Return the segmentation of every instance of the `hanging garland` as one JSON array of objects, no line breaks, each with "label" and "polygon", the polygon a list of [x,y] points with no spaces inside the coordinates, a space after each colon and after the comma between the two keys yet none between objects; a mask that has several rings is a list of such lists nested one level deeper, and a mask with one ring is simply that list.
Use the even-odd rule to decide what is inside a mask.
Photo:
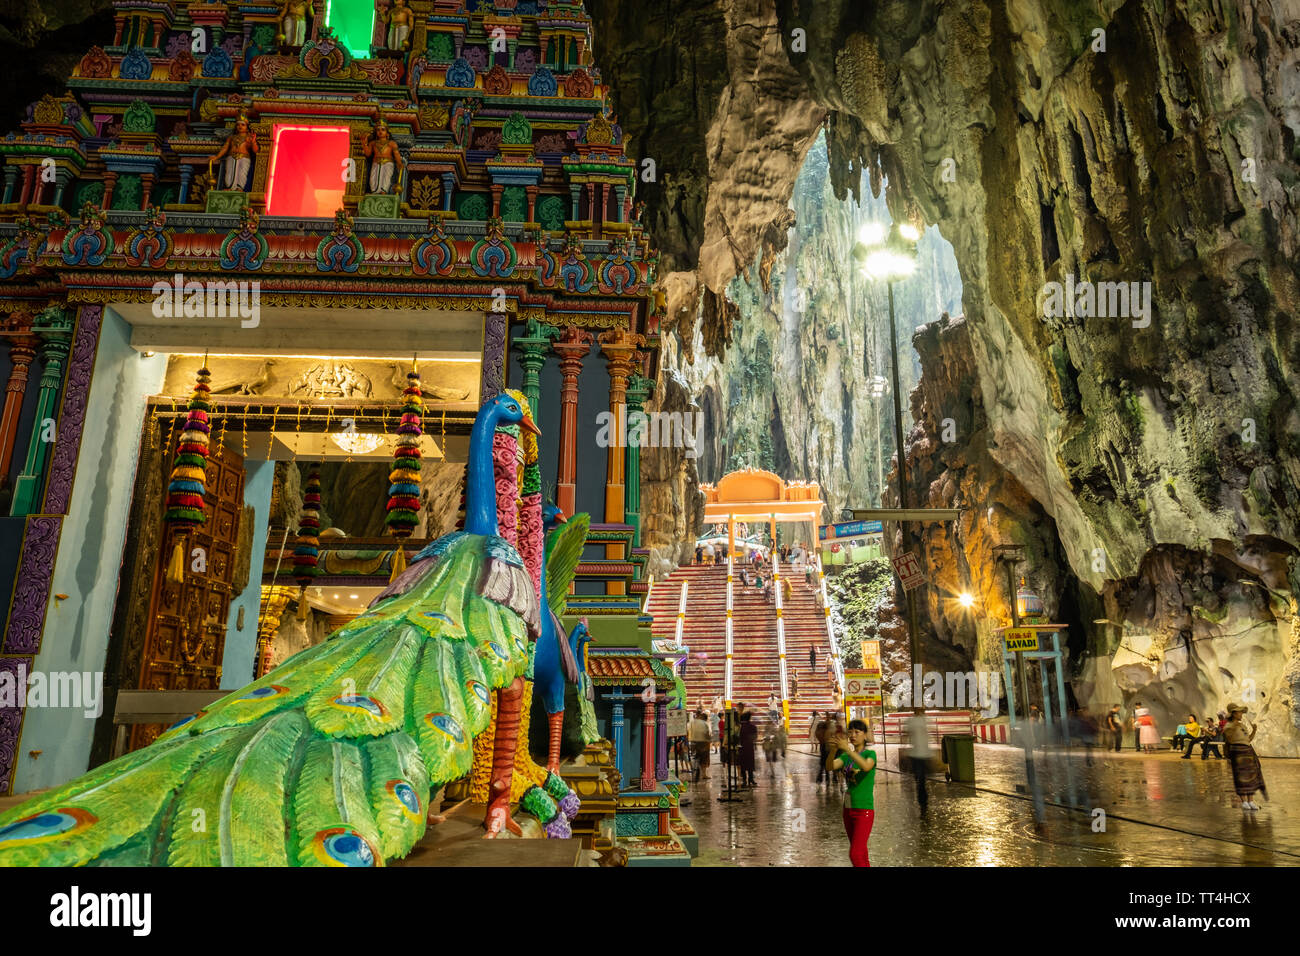
[{"label": "hanging garland", "polygon": [[[421,455],[420,444],[423,403],[420,379],[414,362],[413,369],[407,376],[408,385],[404,392],[405,398],[400,422],[397,429],[398,437],[388,495],[386,522],[390,534],[399,539],[409,537],[417,523],[419,508]],[[395,579],[406,567],[405,553],[400,544],[393,554],[391,579]]]},{"label": "hanging garland", "polygon": [[180,583],[183,579],[185,563],[184,537],[191,530],[204,522],[205,471],[209,448],[210,422],[210,374],[205,361],[197,375],[197,380],[188,407],[188,415],[180,435],[167,492],[165,520],[176,532],[176,541],[166,574],[169,583]]},{"label": "hanging garland", "polygon": [[295,579],[302,589],[299,604],[299,619],[307,618],[306,589],[319,572],[318,568],[321,492],[320,476],[316,470],[309,473],[303,494],[303,501],[293,559]]}]

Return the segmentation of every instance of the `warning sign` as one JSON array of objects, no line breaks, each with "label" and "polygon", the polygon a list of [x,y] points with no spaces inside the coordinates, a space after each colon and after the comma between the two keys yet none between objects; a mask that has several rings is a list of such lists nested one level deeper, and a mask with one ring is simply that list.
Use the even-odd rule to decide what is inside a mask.
[{"label": "warning sign", "polygon": [[844,703],[851,705],[877,705],[882,703],[882,683],[877,671],[875,677],[869,676],[869,672],[864,670],[845,670],[845,688]]},{"label": "warning sign", "polygon": [[893,558],[892,562],[895,571],[901,580],[905,591],[912,590],[925,582],[925,577],[919,559],[910,551]]},{"label": "warning sign", "polygon": [[1007,652],[1031,651],[1037,651],[1039,648],[1037,631],[1031,628],[1008,628],[1003,633],[1006,648]]},{"label": "warning sign", "polygon": [[667,710],[666,714],[667,720],[666,737],[672,737],[687,736],[688,720],[687,712],[683,709],[672,708]]}]

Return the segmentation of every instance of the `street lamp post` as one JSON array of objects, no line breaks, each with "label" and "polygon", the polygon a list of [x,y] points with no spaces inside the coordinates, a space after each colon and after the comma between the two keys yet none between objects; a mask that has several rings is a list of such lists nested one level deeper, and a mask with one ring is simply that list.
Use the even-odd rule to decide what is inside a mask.
[{"label": "street lamp post", "polygon": [[[908,509],[907,476],[902,423],[901,396],[894,296],[894,283],[915,271],[916,257],[915,243],[919,238],[919,231],[909,223],[894,224],[886,236],[882,224],[873,223],[863,228],[860,241],[853,249],[853,256],[863,263],[864,272],[872,279],[885,281],[888,289],[891,367],[899,501],[900,509]],[[915,595],[913,590],[904,587],[908,619],[913,711],[918,714],[925,712],[919,685],[921,659]],[[909,522],[899,521],[905,549],[910,547]]]}]

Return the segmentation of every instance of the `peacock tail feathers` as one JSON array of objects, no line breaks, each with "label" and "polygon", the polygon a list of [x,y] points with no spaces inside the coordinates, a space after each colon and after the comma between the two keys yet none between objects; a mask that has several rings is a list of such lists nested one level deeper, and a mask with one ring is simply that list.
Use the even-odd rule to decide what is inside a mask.
[{"label": "peacock tail feathers", "polygon": [[547,603],[557,616],[563,617],[567,610],[567,597],[585,546],[590,524],[590,515],[581,513],[570,518],[550,533],[547,542],[546,573]]},{"label": "peacock tail feathers", "polygon": [[537,598],[519,555],[499,538],[460,534],[437,550],[401,592],[375,604],[320,645],[304,650],[256,682],[217,701],[197,716],[172,728],[152,744],[0,815],[0,864],[193,865],[376,865],[407,852],[424,832],[430,790],[469,772],[475,740],[492,718],[493,690],[506,686],[532,666],[528,636],[540,630]]},{"label": "peacock tail feathers", "polygon": [[584,745],[592,745],[601,739],[593,702],[590,693],[590,680],[584,672],[581,679],[582,686],[577,694],[580,722],[579,732]]}]

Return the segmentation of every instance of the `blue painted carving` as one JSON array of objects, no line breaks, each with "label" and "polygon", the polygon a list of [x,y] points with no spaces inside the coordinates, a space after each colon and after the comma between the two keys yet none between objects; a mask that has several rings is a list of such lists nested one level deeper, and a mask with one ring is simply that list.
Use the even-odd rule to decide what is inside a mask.
[{"label": "blue painted carving", "polygon": [[533,73],[528,82],[528,94],[535,96],[555,96],[558,90],[558,84],[554,74],[546,66],[538,66]]}]

